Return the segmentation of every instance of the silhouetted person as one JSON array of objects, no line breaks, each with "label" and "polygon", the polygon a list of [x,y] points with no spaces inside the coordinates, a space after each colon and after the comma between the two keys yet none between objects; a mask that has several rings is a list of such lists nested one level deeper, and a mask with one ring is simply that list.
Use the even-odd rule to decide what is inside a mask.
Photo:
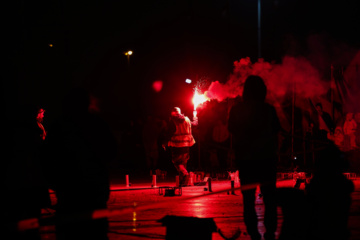
[{"label": "silhouetted person", "polygon": [[333,141],[336,146],[341,150],[345,149],[344,148],[344,139],[343,128],[340,126],[338,126],[335,128],[334,135],[329,138],[329,139]]},{"label": "silhouetted person", "polygon": [[[16,113],[12,118],[13,122],[8,124],[6,127],[12,129],[7,139],[7,157],[3,159],[5,164],[3,166],[4,173],[5,178],[3,192],[3,214],[5,222],[10,225],[6,227],[6,232],[11,233],[11,237],[5,239],[40,239],[39,229],[33,229],[22,232],[16,232],[16,225],[18,221],[33,218],[40,218],[41,214],[41,209],[49,206],[50,200],[47,183],[45,180],[44,171],[40,156],[42,154],[40,150],[43,141],[41,136],[42,130],[38,127],[36,118],[37,116],[37,107],[30,104],[20,106],[16,109]],[[0,232],[4,235],[4,230]],[[6,153],[3,150],[2,154]]]},{"label": "silhouetted person", "polygon": [[51,161],[52,182],[52,186],[55,191],[57,199],[56,212],[56,234],[57,240],[67,239],[107,239],[108,223],[107,219],[92,220],[91,217],[92,212],[97,209],[106,209],[110,191],[109,186],[108,162],[115,157],[116,151],[116,144],[115,139],[105,121],[96,114],[89,112],[89,93],[85,90],[81,88],[74,88],[65,97],[63,105],[63,116],[49,129],[46,141],[47,145],[48,160]]},{"label": "silhouetted person", "polygon": [[347,163],[344,159],[343,153],[339,150],[333,142],[330,140],[318,147],[321,149],[315,162],[315,167],[313,176],[306,188],[306,194],[308,206],[308,215],[307,222],[310,224],[307,230],[308,234],[307,239],[311,240],[326,239],[349,239],[350,235],[347,224],[348,224],[348,216],[351,203],[351,194],[354,190],[354,186],[353,182],[345,177],[343,173],[347,166]]},{"label": "silhouetted person", "polygon": [[42,132],[41,136],[44,141],[46,136],[46,131],[43,125],[43,122],[45,110],[44,109],[39,107],[38,109],[38,113],[36,119],[37,119],[37,123],[39,127],[42,131]]},{"label": "silhouetted person", "polygon": [[348,150],[352,150],[357,148],[356,143],[356,134],[357,124],[354,118],[353,117],[354,113],[350,112],[345,115],[345,121],[343,126],[344,138],[344,149],[348,151]]},{"label": "silhouetted person", "polygon": [[[258,76],[249,76],[245,82],[243,92],[243,101],[238,103],[231,108],[228,125],[229,132],[233,134],[233,146],[235,154],[235,162],[238,168],[241,185],[244,186],[259,183],[265,207],[264,223],[266,230],[264,237],[266,239],[274,239],[274,235],[277,225],[277,218],[275,192],[276,188],[276,171],[278,143],[278,134],[281,128],[279,120],[274,107],[266,103],[265,100],[267,89],[262,79]],[[253,240],[262,239],[257,227],[258,221],[255,209],[255,188],[248,190],[242,190],[244,205],[244,220],[249,234]]]},{"label": "silhouetted person", "polygon": [[314,106],[316,107],[317,115],[317,119],[315,119],[316,127],[317,132],[318,130],[318,135],[321,141],[322,140],[326,140],[328,137],[328,135],[333,134],[335,129],[335,125],[329,113],[323,111],[323,107],[321,103],[318,103]]}]

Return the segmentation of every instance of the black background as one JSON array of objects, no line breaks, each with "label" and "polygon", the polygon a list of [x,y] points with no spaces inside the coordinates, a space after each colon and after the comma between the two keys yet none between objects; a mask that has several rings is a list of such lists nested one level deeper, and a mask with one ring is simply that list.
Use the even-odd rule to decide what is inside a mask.
[{"label": "black background", "polygon": [[[75,86],[82,86],[87,88],[99,99],[100,111],[113,126],[125,119],[143,116],[151,112],[162,117],[166,115],[170,107],[176,105],[190,112],[192,95],[194,85],[186,85],[185,78],[198,79],[202,77],[215,81],[225,82],[233,68],[233,62],[248,56],[255,62],[259,56],[257,20],[258,2],[254,0],[164,0],[112,1],[108,0],[94,1],[57,0],[53,1],[25,1],[13,0],[3,4],[4,16],[2,37],[5,62],[2,66],[3,100],[4,109],[11,112],[16,104],[28,102],[43,106],[47,111],[46,116],[48,123],[61,113],[61,99],[68,90]],[[322,36],[325,51],[336,46],[346,46],[356,50],[359,46],[359,1],[345,0],[339,1],[283,0],[263,0],[261,4],[261,56],[267,61],[280,62],[283,55],[304,56],[309,55],[308,41],[310,36]],[[151,87],[154,80],[161,80],[164,84],[162,91],[157,94]],[[128,63],[124,52],[130,49],[134,51]],[[328,57],[331,61],[337,57],[328,50]],[[345,65],[350,58],[342,60]]]}]

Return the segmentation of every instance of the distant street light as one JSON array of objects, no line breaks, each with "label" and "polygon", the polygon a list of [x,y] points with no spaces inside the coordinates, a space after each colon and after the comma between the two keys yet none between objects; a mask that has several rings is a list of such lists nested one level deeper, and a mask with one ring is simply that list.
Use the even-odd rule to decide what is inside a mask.
[{"label": "distant street light", "polygon": [[130,50],[124,53],[127,57],[128,65],[129,67],[130,65],[130,57],[133,53],[134,52]]}]

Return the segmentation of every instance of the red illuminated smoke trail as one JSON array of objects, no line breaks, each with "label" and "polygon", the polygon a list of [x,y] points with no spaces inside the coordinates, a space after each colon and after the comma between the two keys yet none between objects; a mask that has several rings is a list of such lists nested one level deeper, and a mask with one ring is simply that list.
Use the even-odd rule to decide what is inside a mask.
[{"label": "red illuminated smoke trail", "polygon": [[276,102],[284,98],[283,97],[288,93],[293,91],[294,84],[295,82],[295,92],[298,97],[306,98],[310,98],[324,94],[328,88],[328,84],[322,80],[318,71],[304,58],[297,58],[285,56],[281,64],[272,64],[261,59],[255,63],[251,63],[250,58],[244,58],[234,62],[234,70],[227,82],[223,84],[217,81],[212,82],[205,94],[208,98],[222,101],[227,98],[234,98],[238,96],[241,96],[244,82],[249,75],[258,75],[263,78],[268,89],[267,99]]}]

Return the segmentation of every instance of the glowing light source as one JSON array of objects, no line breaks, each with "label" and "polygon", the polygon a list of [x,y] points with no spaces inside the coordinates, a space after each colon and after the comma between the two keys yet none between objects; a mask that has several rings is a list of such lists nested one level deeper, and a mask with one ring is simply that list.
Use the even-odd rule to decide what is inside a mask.
[{"label": "glowing light source", "polygon": [[193,83],[192,82],[192,80],[190,79],[186,79],[185,82],[189,84]]},{"label": "glowing light source", "polygon": [[124,53],[126,54],[124,55],[129,56],[133,54],[133,51],[130,50]]},{"label": "glowing light source", "polygon": [[53,47],[53,44],[49,43],[51,44],[48,44],[49,47]]},{"label": "glowing light source", "polygon": [[130,67],[130,57],[133,53],[133,51],[129,50],[123,54],[127,57],[128,66]]},{"label": "glowing light source", "polygon": [[197,107],[201,104],[209,100],[209,98],[208,98],[203,94],[199,94],[197,90],[196,89],[194,95],[193,99],[194,109],[195,111]]},{"label": "glowing light source", "polygon": [[152,87],[153,88],[155,92],[159,92],[161,91],[163,86],[163,82],[161,80],[157,80],[153,82]]}]

